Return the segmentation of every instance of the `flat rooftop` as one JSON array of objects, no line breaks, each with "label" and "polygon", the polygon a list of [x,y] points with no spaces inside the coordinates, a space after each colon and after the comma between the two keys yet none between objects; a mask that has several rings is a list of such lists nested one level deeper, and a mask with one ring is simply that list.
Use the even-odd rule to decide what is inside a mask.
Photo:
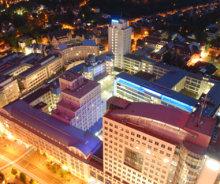
[{"label": "flat rooftop", "polygon": [[25,78],[29,76],[29,75],[33,75],[34,73],[35,72],[43,68],[44,67],[40,65],[36,65],[23,72],[19,75],[21,78]]},{"label": "flat rooftop", "polygon": [[[117,104],[108,110],[104,117],[108,118],[138,130],[162,139],[168,140],[173,143],[179,143],[179,141],[185,141],[187,140],[178,140],[182,138],[179,133],[180,129],[184,132],[187,132],[196,136],[196,140],[190,138],[187,141],[192,142],[193,140],[197,144],[203,147],[207,147],[212,135],[216,122],[214,118],[203,117],[200,119],[196,119],[197,115],[194,113],[191,114],[176,108],[166,106],[147,103],[139,102],[130,102],[129,104],[123,107],[119,106],[117,109]],[[176,129],[175,136],[171,136],[165,131],[161,131],[165,126],[167,131],[171,130]],[[145,125],[140,119],[147,120],[153,125],[151,126]],[[115,103],[112,99],[107,103]],[[156,122],[161,123],[158,127]],[[156,121],[155,123],[151,121]],[[183,139],[188,139],[184,137]],[[203,140],[205,142],[200,142]]]},{"label": "flat rooftop", "polygon": [[166,87],[166,88],[171,89],[185,77],[187,76],[188,72],[187,72],[183,70],[174,70],[167,72],[167,73],[157,80],[156,79],[155,83],[161,86]]},{"label": "flat rooftop", "polygon": [[[151,90],[161,95],[165,95],[165,96],[178,101],[184,103],[193,107],[196,107],[199,101],[199,100],[196,99],[192,97],[187,96],[182,93],[172,90],[172,86],[173,87],[182,79],[187,76],[191,77],[195,77],[197,79],[201,79],[201,81],[204,77],[180,69],[180,70],[176,69],[178,70],[174,70],[170,71],[159,79],[152,82],[137,75],[132,75],[125,73],[121,73],[116,76],[116,79],[124,79],[125,81],[124,85],[130,85],[128,84],[130,83],[126,84],[126,80],[132,83]],[[215,115],[216,112],[220,106],[220,98],[215,94],[220,94],[220,82],[213,79],[207,79],[208,81],[213,83],[214,85],[209,91],[207,95],[207,97],[209,101],[206,107],[203,112],[203,115],[211,117]],[[131,86],[134,87],[136,86]]]},{"label": "flat rooftop", "polygon": [[44,86],[40,88],[24,98],[23,100],[27,103],[29,104],[30,103],[42,96],[47,93],[51,91],[51,87],[48,85],[46,86]]},{"label": "flat rooftop", "polygon": [[148,93],[153,96],[156,95],[156,97],[166,101],[168,103],[172,101],[172,103],[178,104],[183,108],[188,111],[192,111],[192,109],[188,109],[188,105],[192,107],[196,107],[197,103],[198,103],[196,99],[189,97],[177,92],[170,89],[166,88],[161,85],[156,84],[158,83],[148,81],[132,75],[125,73],[121,73],[116,76],[116,80],[117,80],[121,83],[129,87],[134,88],[138,91],[140,91]]},{"label": "flat rooftop", "polygon": [[74,147],[78,149],[86,156],[88,156],[97,150],[101,144],[101,142],[99,139],[88,132],[85,132],[70,125],[66,125],[55,118],[45,113],[33,108],[25,102],[21,100],[15,102],[8,105],[4,108],[14,119],[13,121],[23,127],[31,131],[35,131],[40,132],[40,136],[46,135],[49,136],[51,141],[51,139],[56,140],[56,142],[60,142],[62,144],[59,146],[65,145],[65,147]]},{"label": "flat rooftop", "polygon": [[60,75],[60,79],[61,79],[71,82],[77,79],[81,76],[81,74],[72,72],[70,71],[65,72],[61,77]]},{"label": "flat rooftop", "polygon": [[100,86],[100,84],[94,81],[88,80],[89,79],[84,79],[84,81],[82,85],[73,90],[68,89],[64,89],[61,93],[67,94],[79,99],[83,97],[88,93],[98,86]]},{"label": "flat rooftop", "polygon": [[[160,67],[167,70],[167,74],[166,74],[159,79],[157,80],[153,83],[151,83],[151,87],[153,84],[153,87],[157,88],[159,93],[165,93],[171,97],[171,98],[176,99],[192,106],[196,106],[197,100],[195,99],[169,89],[170,89],[181,80],[184,76],[194,78],[198,80],[206,80],[214,84],[214,85],[210,90],[207,95],[208,98],[210,102],[207,106],[203,112],[203,115],[211,117],[215,115],[216,112],[220,106],[220,98],[215,94],[220,94],[220,82],[211,78],[207,78],[207,77],[201,74],[196,73],[192,73],[188,71],[163,63],[159,62],[156,62],[143,56],[135,54],[126,54],[125,57],[139,61],[144,63],[145,62],[151,63],[154,66]],[[139,85],[143,84],[144,86],[146,82],[142,80],[142,82],[138,81],[141,79],[135,79],[135,77],[125,77],[125,74],[122,74],[123,77],[128,78],[130,79],[127,79],[133,81]],[[163,89],[160,88],[162,87]]]}]

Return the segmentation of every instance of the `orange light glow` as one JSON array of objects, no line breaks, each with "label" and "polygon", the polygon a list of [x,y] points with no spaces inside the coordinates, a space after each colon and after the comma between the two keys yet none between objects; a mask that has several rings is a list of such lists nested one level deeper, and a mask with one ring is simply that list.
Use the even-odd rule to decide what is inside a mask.
[{"label": "orange light glow", "polygon": [[90,0],[83,0],[80,4],[79,6],[82,7],[87,5],[89,1]]},{"label": "orange light glow", "polygon": [[143,40],[145,37],[149,36],[149,31],[148,30],[144,30],[144,31],[141,32],[143,33],[137,34],[133,33],[131,37],[131,38],[133,41],[132,47],[132,51],[136,51],[137,49],[137,41],[139,40]]},{"label": "orange light glow", "polygon": [[47,37],[42,37],[39,42],[41,43],[39,44],[48,45],[49,41]]},{"label": "orange light glow", "polygon": [[137,18],[129,20],[129,26],[131,23],[135,23],[139,21],[140,20],[142,19],[140,18]]},{"label": "orange light glow", "polygon": [[201,62],[207,62],[207,58],[209,55],[209,48],[207,51],[204,46],[201,48],[199,55],[198,53],[192,55],[190,59],[187,63],[187,66],[194,66],[196,63]]},{"label": "orange light glow", "polygon": [[68,24],[62,24],[62,29],[74,30],[76,28]]},{"label": "orange light glow", "polygon": [[190,59],[187,63],[187,66],[191,67],[189,66],[194,66],[196,63],[200,61],[200,54],[193,54]]}]

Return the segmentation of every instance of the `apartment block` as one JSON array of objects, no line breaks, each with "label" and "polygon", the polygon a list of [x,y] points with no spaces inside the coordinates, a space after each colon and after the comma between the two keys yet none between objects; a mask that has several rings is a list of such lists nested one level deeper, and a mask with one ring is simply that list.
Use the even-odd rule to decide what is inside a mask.
[{"label": "apartment block", "polygon": [[96,56],[99,55],[99,48],[98,46],[94,44],[89,44],[81,42],[83,43],[79,44],[73,45],[68,45],[61,48],[60,47],[60,52],[62,55],[65,62],[66,63],[70,63],[74,61],[83,60],[87,57],[87,56],[92,55]]},{"label": "apartment block", "polygon": [[29,69],[19,75],[19,79],[22,90],[23,93],[30,91],[30,90],[35,88],[42,84],[47,80],[54,76],[63,69],[64,66],[63,59],[60,55],[55,54],[53,55],[49,55],[43,58],[36,64]]},{"label": "apartment block", "polygon": [[87,130],[92,127],[95,123],[99,121],[103,114],[103,103],[101,99],[101,88],[99,83],[86,79],[80,74],[67,71],[59,78],[60,85],[61,91],[61,100],[57,105],[57,109],[53,111],[52,115],[62,121],[73,126],[83,130]]}]

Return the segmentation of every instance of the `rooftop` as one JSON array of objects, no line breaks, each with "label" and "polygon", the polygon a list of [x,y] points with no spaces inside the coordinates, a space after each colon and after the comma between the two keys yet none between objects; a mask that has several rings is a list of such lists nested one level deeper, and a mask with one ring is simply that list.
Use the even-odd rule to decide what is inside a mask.
[{"label": "rooftop", "polygon": [[28,76],[33,74],[33,72],[35,72],[41,69],[43,67],[40,65],[36,65],[32,67],[27,70],[26,70],[20,74],[20,77],[23,78],[28,77]]},{"label": "rooftop", "polygon": [[69,71],[66,72],[59,78],[62,79],[66,80],[70,82],[75,80],[78,79],[81,75],[81,74]]},{"label": "rooftop", "polygon": [[177,105],[184,110],[191,112],[196,105],[197,105],[197,100],[193,98],[189,97],[175,91],[169,89],[157,84],[158,83],[148,81],[132,75],[125,73],[121,73],[116,76],[116,80],[125,85],[134,88],[138,91],[144,92],[149,94],[166,101],[166,103],[170,103],[176,105]]},{"label": "rooftop", "polygon": [[26,103],[30,103],[42,96],[47,93],[51,90],[51,88],[48,84],[47,86],[44,86],[35,91],[23,99]]},{"label": "rooftop", "polygon": [[76,89],[75,90],[65,89],[64,88],[63,93],[65,93],[75,97],[75,98],[79,98],[79,99],[83,97],[88,93],[98,86],[100,85],[100,84],[94,81],[93,81],[86,79],[85,79],[83,84]]},{"label": "rooftop", "polygon": [[[213,132],[215,126],[216,120],[212,118],[202,117],[201,119],[197,119],[197,115],[195,113],[191,114],[182,110],[171,107],[166,106],[147,103],[137,102],[131,102],[123,108],[116,108],[118,105],[114,104],[115,106],[106,113],[104,117],[109,118],[125,125],[146,133],[173,143],[178,144],[183,141],[192,142],[199,146],[207,148]],[[182,136],[181,132],[185,133],[190,135],[180,137]],[[141,120],[147,120],[151,125],[145,124],[147,123]],[[115,102],[111,100],[110,104]],[[165,128],[165,131],[161,131]]]},{"label": "rooftop", "polygon": [[32,67],[20,74],[20,76],[24,78],[25,77],[29,76],[30,75],[34,73],[32,72],[34,72],[41,69],[43,66],[52,62],[57,58],[60,56],[56,54],[51,54],[53,55],[49,55],[40,59],[41,60],[33,60],[31,61],[33,65],[33,67]]},{"label": "rooftop", "polygon": [[19,100],[15,102],[8,105],[4,108],[16,121],[20,126],[27,128],[32,128],[29,130],[33,131],[35,130],[41,133],[41,136],[46,135],[57,142],[58,142],[62,145],[64,145],[67,147],[74,147],[80,150],[85,156],[89,156],[91,154],[96,151],[101,144],[100,140],[91,134],[87,132],[85,132],[70,125],[67,125],[61,122],[49,115],[31,107],[25,102],[21,100]]},{"label": "rooftop", "polygon": [[96,46],[96,42],[94,40],[90,40],[86,39],[88,40],[84,40],[82,43],[83,46]]},{"label": "rooftop", "polygon": [[51,39],[53,37],[54,37],[58,39],[60,38],[67,37],[67,35],[71,32],[68,30],[57,30],[53,32],[50,34]]},{"label": "rooftop", "polygon": [[[177,92],[173,90],[172,89],[179,81],[185,77],[189,77],[194,78],[198,80],[205,80],[213,84],[213,86],[209,91],[207,95],[209,102],[203,112],[203,115],[211,117],[214,116],[217,110],[220,106],[220,98],[215,94],[220,94],[220,82],[215,80],[211,78],[208,78],[200,74],[192,73],[178,68],[161,63],[156,63],[149,60],[146,61],[148,62],[152,62],[152,64],[167,69],[168,72],[160,78],[152,82],[147,80],[142,77],[138,75],[131,75],[126,73],[122,73],[117,76],[116,78],[121,78],[143,87],[148,88],[157,92],[161,94],[189,105],[193,107],[196,107],[198,100],[192,97],[184,95],[183,93]],[[132,54],[130,58],[133,58]]]},{"label": "rooftop", "polygon": [[161,86],[165,87],[169,89],[171,89],[185,77],[186,77],[186,76],[188,72],[187,72],[183,70],[174,70],[167,72],[167,73],[157,80],[156,79],[155,83]]}]

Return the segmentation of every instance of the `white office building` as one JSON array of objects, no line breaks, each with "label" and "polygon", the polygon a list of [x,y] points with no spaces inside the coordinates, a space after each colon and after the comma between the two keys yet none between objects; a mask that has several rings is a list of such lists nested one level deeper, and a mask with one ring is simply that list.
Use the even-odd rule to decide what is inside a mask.
[{"label": "white office building", "polygon": [[131,49],[131,40],[132,28],[130,27],[129,26],[127,21],[123,20],[119,19],[121,20],[112,20],[111,24],[108,29],[108,37],[109,51],[113,53],[115,58],[114,59],[114,67],[119,68],[123,68],[123,56],[126,54],[130,53]]}]

